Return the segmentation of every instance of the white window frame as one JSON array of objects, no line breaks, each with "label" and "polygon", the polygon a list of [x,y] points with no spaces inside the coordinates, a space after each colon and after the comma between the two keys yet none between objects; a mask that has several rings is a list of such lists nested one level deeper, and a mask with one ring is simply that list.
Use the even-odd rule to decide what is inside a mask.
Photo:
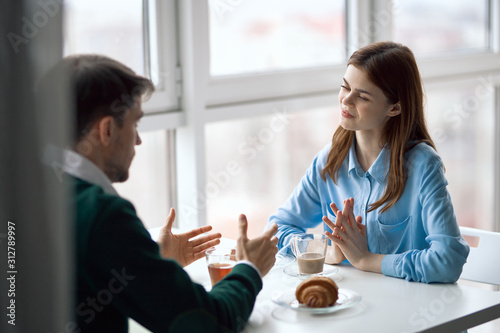
[{"label": "white window frame", "polygon": [[146,131],[164,129],[172,129],[185,125],[185,116],[181,108],[182,94],[182,69],[179,58],[177,0],[142,0],[145,11],[143,19],[144,24],[145,54],[146,69],[151,79],[155,82],[156,90],[148,101],[144,103],[143,108],[146,114],[139,126],[139,131]]},{"label": "white window frame", "polygon": [[[192,0],[177,1],[179,59],[182,66],[182,111],[149,116],[144,119],[143,129],[176,128],[176,152],[178,220],[183,229],[206,225],[206,204],[203,200],[206,185],[205,126],[211,122],[235,119],[243,119],[272,113],[278,108],[291,112],[312,108],[328,106],[337,103],[338,87],[345,70],[345,64],[336,66],[227,77],[211,77],[209,69],[209,10],[208,1]],[[485,73],[492,73],[496,86],[496,96],[498,102],[500,91],[500,0],[491,0],[491,21],[490,50],[484,53],[419,60],[419,68],[425,85],[436,83],[442,84],[456,80],[469,80]],[[350,54],[359,47],[378,40],[390,40],[392,29],[392,0],[348,0],[347,5],[347,40],[346,53]],[[496,176],[500,174],[500,115],[496,120]],[[500,197],[500,175],[496,180],[495,193],[498,201]],[[499,215],[497,211],[495,225],[500,230]],[[500,101],[498,106],[497,115],[500,110]]]}]

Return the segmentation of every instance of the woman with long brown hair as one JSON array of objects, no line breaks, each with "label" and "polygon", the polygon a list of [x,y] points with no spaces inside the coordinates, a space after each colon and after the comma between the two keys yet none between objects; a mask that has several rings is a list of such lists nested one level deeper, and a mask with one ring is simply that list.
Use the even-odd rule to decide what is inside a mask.
[{"label": "woman with long brown hair", "polygon": [[268,222],[278,224],[279,249],[283,252],[288,251],[291,237],[324,222],[325,234],[331,239],[326,258],[327,263],[336,264],[346,259],[357,268],[420,282],[454,282],[459,278],[470,249],[461,236],[448,191],[443,165],[426,127],[423,106],[423,90],[419,72],[412,50],[400,44],[391,42],[378,42],[359,49],[350,58],[339,92],[340,124],[333,136],[332,142],[317,154],[302,180],[287,201]]}]

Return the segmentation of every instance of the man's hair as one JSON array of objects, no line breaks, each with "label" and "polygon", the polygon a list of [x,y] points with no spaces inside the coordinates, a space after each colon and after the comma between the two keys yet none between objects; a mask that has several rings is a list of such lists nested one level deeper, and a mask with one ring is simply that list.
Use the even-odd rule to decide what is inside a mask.
[{"label": "man's hair", "polygon": [[91,126],[97,121],[106,116],[112,116],[119,127],[123,126],[123,121],[129,109],[133,107],[139,98],[149,98],[154,90],[154,86],[150,80],[137,74],[128,67],[117,61],[102,55],[85,54],[68,56],[62,60],[62,65],[69,76],[70,89],[76,110],[76,130],[75,137],[76,141],[89,132]]}]

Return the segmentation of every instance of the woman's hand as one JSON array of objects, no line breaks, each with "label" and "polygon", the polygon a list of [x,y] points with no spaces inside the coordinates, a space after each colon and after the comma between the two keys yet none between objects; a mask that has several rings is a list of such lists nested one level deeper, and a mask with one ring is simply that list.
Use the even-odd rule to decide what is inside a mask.
[{"label": "woman's hand", "polygon": [[341,250],[337,245],[333,244],[332,245],[328,245],[325,259],[325,263],[328,264],[337,264],[345,260],[346,260],[346,258]]},{"label": "woman's hand", "polygon": [[162,257],[175,259],[182,267],[184,267],[199,259],[204,257],[206,250],[220,243],[221,234],[220,233],[204,235],[194,239],[192,238],[212,230],[212,226],[205,226],[197,228],[185,233],[174,235],[171,230],[175,219],[175,210],[172,208],[168,216],[165,224],[161,229],[158,241],[160,248],[160,253]]},{"label": "woman's hand", "polygon": [[[337,245],[333,243],[330,245],[328,245],[327,250],[325,261],[326,264],[337,264],[345,260],[346,260],[346,258],[341,250],[338,245]],[[328,226],[335,225],[327,216],[323,216],[323,222],[327,224]]]},{"label": "woman's hand", "polygon": [[324,232],[334,244],[339,247],[346,258],[355,267],[362,270],[377,272],[381,272],[381,261],[385,255],[371,253],[368,249],[366,233],[366,226],[362,224],[362,219],[359,215],[356,219],[353,213],[354,199],[350,198],[344,202],[344,212],[340,211],[334,203],[330,205],[337,217],[335,225],[329,220],[324,218],[323,221],[332,229],[332,233],[328,232]]}]

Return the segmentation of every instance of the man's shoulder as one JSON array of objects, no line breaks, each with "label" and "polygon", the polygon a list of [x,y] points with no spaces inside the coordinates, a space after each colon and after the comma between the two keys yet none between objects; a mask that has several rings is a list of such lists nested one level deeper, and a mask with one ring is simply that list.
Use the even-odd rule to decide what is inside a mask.
[{"label": "man's shoulder", "polygon": [[73,203],[75,210],[75,234],[77,242],[78,252],[81,254],[85,253],[89,247],[108,239],[110,234],[117,235],[129,232],[138,232],[142,233],[146,232],[141,222],[136,213],[134,206],[127,200],[117,195],[107,193],[99,186],[77,178],[73,178],[74,184],[74,192]]},{"label": "man's shoulder", "polygon": [[77,200],[82,200],[82,199],[95,201],[98,202],[104,201],[108,204],[112,202],[119,204],[130,204],[129,201],[119,196],[120,195],[106,193],[102,187],[98,185],[88,182],[79,178],[73,177],[71,176],[74,182],[75,186],[75,191]]},{"label": "man's shoulder", "polygon": [[118,212],[126,212],[127,214],[136,215],[135,207],[127,200],[115,194],[108,194],[99,186],[78,178],[72,177],[74,182],[75,200],[78,220],[92,221],[97,218],[105,218],[105,217]]}]

